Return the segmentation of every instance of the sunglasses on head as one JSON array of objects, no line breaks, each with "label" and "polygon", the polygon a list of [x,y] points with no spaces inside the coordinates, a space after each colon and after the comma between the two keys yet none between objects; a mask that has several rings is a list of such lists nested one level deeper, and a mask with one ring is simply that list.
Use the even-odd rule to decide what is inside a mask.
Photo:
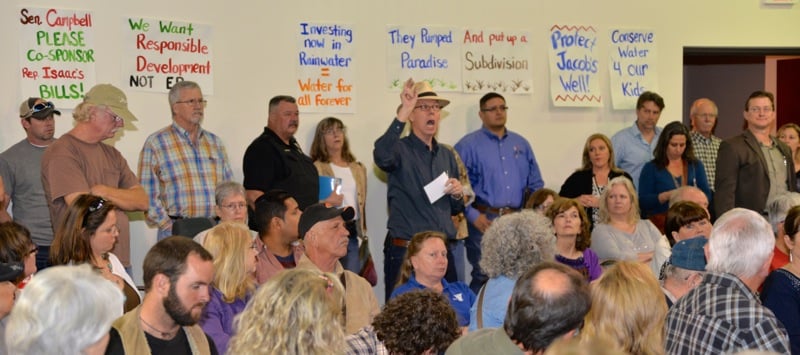
[{"label": "sunglasses on head", "polygon": [[26,115],[22,118],[27,118],[32,116],[34,114],[43,111],[47,109],[54,109],[54,105],[52,102],[48,101],[49,102],[44,102],[36,104],[32,107],[31,108],[29,112],[25,114]]},{"label": "sunglasses on head", "polygon": [[95,212],[101,209],[104,205],[106,201],[102,198],[98,198],[98,199],[94,201],[90,204],[88,208],[88,212],[84,215],[83,222],[82,226],[85,227],[88,221],[88,218],[90,214]]}]

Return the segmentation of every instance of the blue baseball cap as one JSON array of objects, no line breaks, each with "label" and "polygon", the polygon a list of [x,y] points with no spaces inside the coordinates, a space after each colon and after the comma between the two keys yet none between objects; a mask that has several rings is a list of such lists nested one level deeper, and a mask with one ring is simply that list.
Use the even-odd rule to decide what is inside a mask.
[{"label": "blue baseball cap", "polygon": [[684,269],[698,271],[705,271],[706,263],[704,248],[707,242],[706,238],[701,236],[681,241],[675,244],[672,249],[671,264],[677,267]]}]

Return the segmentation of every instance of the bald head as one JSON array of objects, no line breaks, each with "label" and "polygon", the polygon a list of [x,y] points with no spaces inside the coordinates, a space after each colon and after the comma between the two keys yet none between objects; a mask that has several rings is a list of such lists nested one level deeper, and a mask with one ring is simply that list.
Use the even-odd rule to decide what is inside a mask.
[{"label": "bald head", "polygon": [[564,294],[571,289],[570,278],[564,271],[548,268],[540,271],[535,275],[531,281],[531,292],[540,294],[545,298],[552,300],[564,295]]},{"label": "bald head", "polygon": [[534,352],[542,351],[548,347],[552,341],[569,333],[580,325],[589,309],[591,303],[588,285],[585,279],[573,269],[560,263],[547,261],[536,266],[519,277],[515,285],[509,304],[504,323],[504,329],[516,343],[521,344],[526,350]]},{"label": "bald head", "polygon": [[684,201],[688,201],[696,203],[704,208],[708,212],[709,201],[707,197],[704,192],[696,187],[692,186],[684,186],[677,189],[672,195],[669,201],[669,205],[671,206],[678,202]]}]

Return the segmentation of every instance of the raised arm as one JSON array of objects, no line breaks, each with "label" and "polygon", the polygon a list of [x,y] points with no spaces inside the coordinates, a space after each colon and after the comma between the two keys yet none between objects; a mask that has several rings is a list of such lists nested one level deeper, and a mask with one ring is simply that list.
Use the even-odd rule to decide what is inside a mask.
[{"label": "raised arm", "polygon": [[413,79],[408,79],[404,85],[403,90],[400,94],[401,104],[397,111],[397,115],[385,133],[375,141],[373,152],[373,158],[376,165],[383,170],[389,172],[397,168],[399,161],[396,156],[395,147],[398,143],[402,132],[408,119],[416,104],[417,98],[413,88],[414,84]]}]

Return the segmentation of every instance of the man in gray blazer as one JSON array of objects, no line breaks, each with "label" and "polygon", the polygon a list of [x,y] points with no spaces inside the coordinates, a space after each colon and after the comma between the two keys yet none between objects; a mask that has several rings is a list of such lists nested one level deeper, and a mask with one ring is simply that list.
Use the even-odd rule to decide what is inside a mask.
[{"label": "man in gray blazer", "polygon": [[774,95],[765,91],[754,91],[745,103],[744,117],[747,123],[747,129],[740,135],[727,139],[721,143],[717,159],[714,203],[716,214],[720,215],[735,207],[741,207],[765,214],[767,201],[784,192],[795,190],[795,178],[793,161],[790,150],[784,143],[770,135],[775,119]]}]

